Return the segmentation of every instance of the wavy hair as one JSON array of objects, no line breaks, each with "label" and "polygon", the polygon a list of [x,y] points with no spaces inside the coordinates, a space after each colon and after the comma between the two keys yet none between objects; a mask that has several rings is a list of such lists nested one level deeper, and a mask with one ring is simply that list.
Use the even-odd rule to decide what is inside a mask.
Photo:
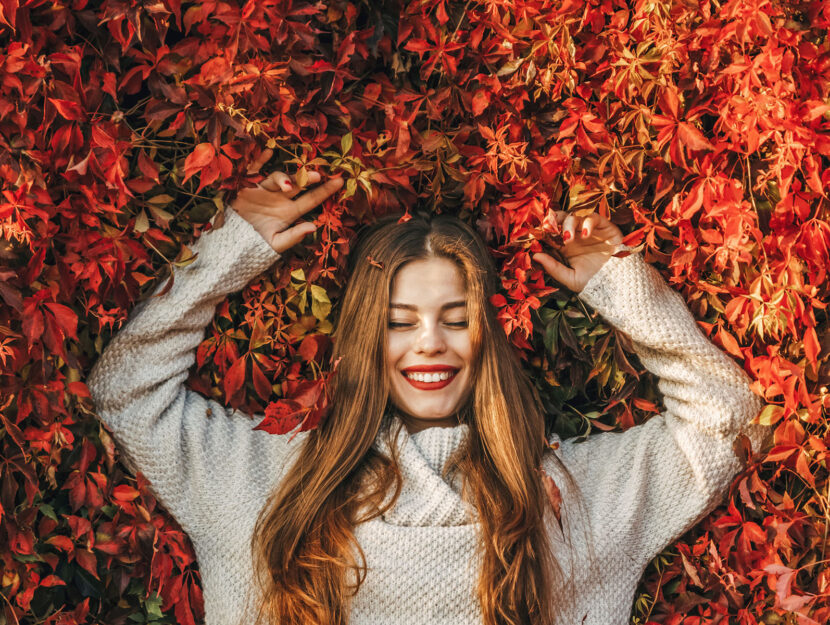
[{"label": "wavy hair", "polygon": [[[385,359],[388,311],[392,280],[406,263],[437,256],[455,261],[464,279],[470,332],[476,356],[471,394],[457,417],[469,426],[469,435],[450,460],[444,474],[463,475],[463,497],[476,507],[480,532],[481,568],[476,587],[485,625],[552,625],[560,611],[552,591],[563,586],[563,571],[553,556],[544,516],[552,512],[539,472],[546,445],[545,422],[539,399],[495,315],[490,299],[495,292],[498,277],[486,246],[471,227],[455,217],[444,215],[418,215],[405,222],[394,215],[381,219],[360,236],[351,257],[351,270],[333,337],[333,359],[342,359],[331,382],[331,411],[317,429],[310,431],[282,482],[269,497],[256,522],[251,546],[258,594],[256,624],[301,623],[308,625],[347,625],[349,601],[365,579],[366,558],[353,532],[355,525],[379,516],[396,504],[403,484],[394,443],[389,458],[372,445],[380,434],[396,442],[399,431],[386,431],[386,416],[391,406]],[[558,466],[573,485],[573,480],[557,457]]]}]

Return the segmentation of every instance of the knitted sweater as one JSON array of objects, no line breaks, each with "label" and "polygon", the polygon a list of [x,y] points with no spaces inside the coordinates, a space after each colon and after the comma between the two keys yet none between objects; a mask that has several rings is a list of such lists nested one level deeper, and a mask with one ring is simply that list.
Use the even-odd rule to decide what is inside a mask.
[{"label": "knitted sweater", "polygon": [[[741,368],[706,339],[681,299],[637,253],[609,259],[578,296],[629,337],[644,366],[658,376],[666,412],[624,432],[594,434],[582,443],[551,437],[560,447],[546,451],[543,467],[561,489],[563,533],[555,521],[548,524],[552,550],[572,587],[553,590],[566,615],[561,624],[620,625],[628,622],[637,583],[650,559],[719,505],[733,477],[742,467],[731,446],[738,432],[746,432],[757,452],[770,428],[749,424],[761,406]],[[101,418],[114,435],[129,469],[144,473],[157,496],[191,538],[201,571],[207,625],[231,625],[252,622],[253,575],[250,545],[254,523],[266,499],[288,470],[306,434],[277,436],[251,429],[259,422],[185,388],[183,384],[216,305],[280,258],[245,220],[230,209],[223,227],[205,234],[194,247],[198,260],[176,271],[174,285],[168,294],[143,301],[97,362],[87,382]],[[475,592],[479,564],[477,521],[460,496],[460,484],[442,480],[441,467],[469,430],[465,424],[447,428],[434,427],[398,437],[404,488],[395,507],[379,518],[357,525],[355,535],[367,557],[368,573],[350,608],[351,625],[474,625],[483,621]],[[584,506],[580,507],[552,455],[556,453],[574,478]],[[375,443],[388,452],[384,436]]]}]

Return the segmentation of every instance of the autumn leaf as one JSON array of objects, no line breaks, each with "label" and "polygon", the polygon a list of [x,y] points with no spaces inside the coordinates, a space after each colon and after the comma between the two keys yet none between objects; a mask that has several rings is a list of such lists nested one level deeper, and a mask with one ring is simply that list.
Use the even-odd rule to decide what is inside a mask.
[{"label": "autumn leaf", "polygon": [[[722,475],[723,501],[644,567],[631,614],[637,622],[743,620],[828,622],[830,578],[825,562],[830,342],[828,318],[830,250],[827,35],[830,19],[823,3],[626,3],[542,2],[480,3],[410,0],[378,9],[372,2],[214,3],[80,3],[0,3],[0,132],[0,422],[4,437],[0,530],[9,539],[1,592],[7,622],[109,622],[113,608],[151,621],[202,622],[204,605],[193,549],[142,473],[127,467],[131,451],[106,430],[85,382],[90,369],[142,301],[167,298],[197,259],[191,247],[200,236],[224,228],[238,192],[276,169],[287,172],[304,193],[315,173],[345,176],[348,188],[310,214],[318,229],[243,289],[221,298],[196,352],[186,385],[224,406],[262,417],[262,429],[287,433],[315,428],[328,415],[329,353],[358,232],[381,216],[397,214],[402,225],[422,214],[458,215],[481,235],[496,269],[490,305],[544,410],[547,430],[576,439],[637,427],[665,410],[658,381],[638,360],[636,345],[565,289],[556,290],[531,255],[559,242],[557,211],[604,214],[622,229],[626,246],[617,259],[638,253],[684,301],[701,330],[746,375],[764,407],[752,421],[770,430],[771,444],[755,450],[747,433],[723,439],[743,469],[731,481]],[[39,598],[61,592],[81,579],[84,597],[49,606]],[[388,268],[382,259],[366,258],[379,280]]]},{"label": "autumn leaf", "polygon": [[209,143],[199,143],[187,157],[184,164],[184,176],[183,183],[191,177],[212,162],[216,155],[215,149],[213,145]]}]

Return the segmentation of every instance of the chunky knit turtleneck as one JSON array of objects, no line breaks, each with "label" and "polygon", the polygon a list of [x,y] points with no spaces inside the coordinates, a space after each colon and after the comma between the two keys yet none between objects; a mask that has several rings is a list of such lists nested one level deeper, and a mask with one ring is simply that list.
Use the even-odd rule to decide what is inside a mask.
[{"label": "chunky knit turtleneck", "polygon": [[[449,482],[442,480],[442,469],[452,453],[461,443],[468,431],[468,425],[463,424],[453,427],[434,427],[410,434],[402,427],[398,439],[398,447],[400,455],[400,466],[403,479],[402,489],[394,508],[382,515],[387,523],[406,526],[459,525],[470,523],[475,517],[474,511],[468,510],[460,495],[461,484],[459,478]],[[390,456],[390,450],[384,436],[379,436],[375,445],[383,452]],[[395,418],[391,430],[396,431],[397,418]]]},{"label": "chunky knit turtleneck", "polygon": [[[666,412],[625,432],[594,434],[581,444],[570,438],[545,454],[541,469],[553,477],[562,495],[563,532],[555,522],[548,524],[551,547],[569,585],[553,588],[563,625],[620,625],[627,623],[638,579],[652,557],[716,507],[741,466],[731,446],[737,434],[746,433],[757,451],[769,429],[750,423],[760,406],[742,370],[704,337],[681,299],[638,254],[610,258],[578,295],[630,339],[644,366],[658,376]],[[217,303],[276,262],[278,256],[246,221],[230,209],[224,226],[203,236],[194,248],[199,258],[178,271],[170,293],[142,302],[96,364],[88,382],[101,418],[115,436],[127,467],[144,472],[161,502],[175,517],[192,540],[201,570],[207,625],[233,625],[252,622],[253,580],[250,546],[254,524],[267,497],[285,475],[307,435],[277,436],[253,428],[258,422],[184,388],[184,380]],[[434,427],[396,439],[404,485],[396,505],[379,518],[358,525],[354,532],[368,563],[367,577],[349,608],[351,625],[479,625],[483,617],[474,592],[480,564],[477,516],[460,497],[458,479],[449,484],[442,476],[442,466],[468,433],[467,424],[448,428]],[[379,435],[375,445],[387,450],[385,438]]]},{"label": "chunky knit turtleneck", "polygon": [[409,435],[413,440],[417,448],[432,470],[440,474],[444,465],[451,455],[467,435],[470,427],[464,423],[453,427],[434,427],[425,429]]}]

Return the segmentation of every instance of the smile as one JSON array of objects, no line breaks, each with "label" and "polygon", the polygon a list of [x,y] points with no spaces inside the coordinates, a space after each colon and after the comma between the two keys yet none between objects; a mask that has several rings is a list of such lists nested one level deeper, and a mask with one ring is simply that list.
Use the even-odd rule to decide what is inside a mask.
[{"label": "smile", "polygon": [[451,383],[459,370],[444,367],[431,371],[426,371],[427,366],[420,370],[413,368],[401,371],[404,378],[414,387],[420,390],[437,390],[445,387]]}]

